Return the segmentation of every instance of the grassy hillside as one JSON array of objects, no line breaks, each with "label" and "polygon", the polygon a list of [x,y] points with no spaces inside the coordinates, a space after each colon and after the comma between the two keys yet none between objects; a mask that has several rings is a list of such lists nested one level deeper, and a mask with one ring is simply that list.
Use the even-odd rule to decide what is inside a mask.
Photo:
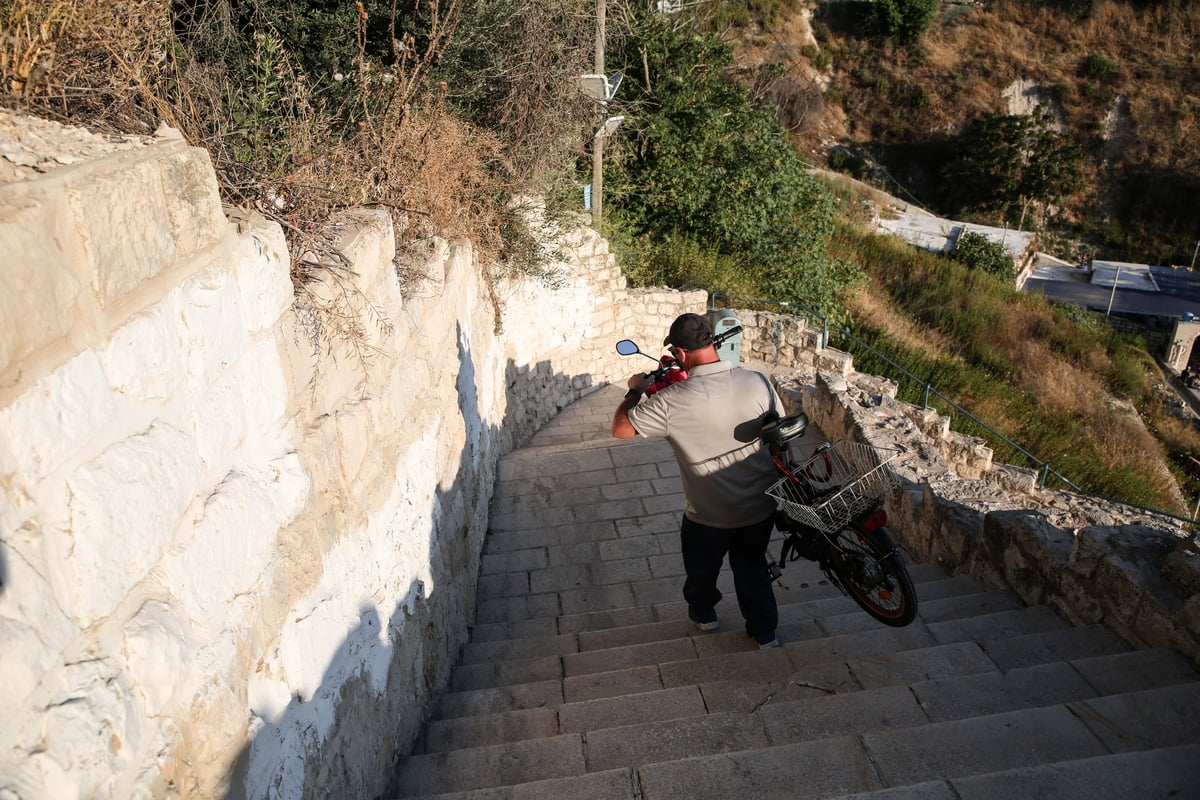
[{"label": "grassy hillside", "polygon": [[[845,209],[831,247],[834,256],[857,262],[871,278],[847,298],[855,332],[919,379],[906,378],[868,352],[836,339],[835,344],[855,352],[856,368],[899,380],[902,398],[919,404],[923,401],[927,382],[1084,490],[1183,515],[1200,486],[1187,466],[1187,454],[1200,452],[1200,436],[1193,422],[1173,416],[1163,374],[1139,337],[1114,332],[1099,315],[1020,292],[982,272],[870,231],[863,217],[864,197],[836,177],[829,182]],[[991,437],[998,461],[1035,468],[1024,456]],[[954,429],[988,438],[990,434],[954,413]],[[931,404],[948,414],[951,409],[935,401]]]}]

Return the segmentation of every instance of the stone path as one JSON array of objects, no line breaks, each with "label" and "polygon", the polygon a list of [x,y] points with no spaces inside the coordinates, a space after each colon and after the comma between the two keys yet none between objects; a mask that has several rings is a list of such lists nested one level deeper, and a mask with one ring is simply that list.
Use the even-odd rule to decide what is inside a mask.
[{"label": "stone path", "polygon": [[665,442],[611,440],[608,425],[624,389],[608,386],[573,405],[501,464],[481,571],[476,626],[423,737],[396,777],[397,797],[448,800],[692,800],[698,798],[873,798],[880,800],[976,800],[1200,797],[1200,680],[1188,661],[1168,650],[1133,651],[1104,627],[1072,627],[1048,607],[1025,607],[1007,591],[986,591],[969,577],[948,575],[935,565],[909,564],[920,598],[918,621],[899,630],[877,624],[827,582],[809,561],[790,564],[777,591],[781,610],[780,649],[761,651],[743,634],[728,570],[722,576],[721,631],[702,635],[686,618],[677,530],[682,503],[674,461]]}]

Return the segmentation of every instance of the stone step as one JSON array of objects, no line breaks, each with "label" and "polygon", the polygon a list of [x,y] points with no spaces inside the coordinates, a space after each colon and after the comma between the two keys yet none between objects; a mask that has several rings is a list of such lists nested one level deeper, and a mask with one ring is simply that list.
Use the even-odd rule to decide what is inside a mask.
[{"label": "stone step", "polygon": [[[553,592],[515,592],[511,595],[481,598],[477,604],[475,629],[484,637],[477,641],[510,638],[509,625],[530,625],[533,621],[549,617],[558,617],[557,634],[657,621],[646,607],[663,606],[678,609],[678,617],[686,616],[681,598],[682,576],[641,581],[585,586]],[[806,562],[806,573],[786,585],[775,585],[778,603],[789,604],[810,600],[842,596],[840,590],[830,585],[813,563]],[[926,583],[944,581],[949,576],[938,566],[910,565],[909,570],[917,590],[919,601]],[[734,599],[732,577],[726,569],[718,582],[718,587],[731,603]],[[500,635],[488,634],[493,630],[501,630]]]},{"label": "stone step", "polygon": [[[853,791],[926,782],[933,778],[966,776],[1020,766],[1105,755],[1103,746],[1062,706],[855,736],[831,737],[783,746],[770,746],[754,715],[722,714],[684,720],[669,726],[654,724],[593,732],[588,736],[587,763],[598,771],[637,765],[644,798],[720,798],[745,795],[760,797],[828,796]],[[582,742],[569,736],[411,757],[400,775],[400,796],[438,791],[503,786],[514,783],[515,766],[535,766],[529,778],[539,780],[582,772]]]},{"label": "stone step", "polygon": [[1132,689],[1152,689],[1200,680],[1200,674],[1188,660],[1175,651],[1165,648],[1155,648],[1078,658],[1069,662],[1102,695],[1115,694]]},{"label": "stone step", "polygon": [[[681,602],[650,607],[636,618],[655,617],[659,620],[567,634],[550,633],[551,625],[514,630],[515,635],[506,638],[493,626],[477,626],[473,631],[473,641],[462,647],[460,663],[469,664],[496,660],[571,653],[679,638],[696,633],[695,627],[686,617],[686,604]],[[1020,607],[1020,603],[1009,592],[991,592],[973,595],[966,593],[979,591],[978,583],[971,579],[956,577],[919,583],[919,619],[937,621],[965,614]],[[801,633],[788,637],[789,625],[818,619],[821,630],[827,634],[847,632],[875,627],[881,624],[862,612],[856,604],[833,587],[829,587],[821,598],[790,602],[780,601],[781,634],[785,638],[801,638]],[[720,609],[723,625],[738,631],[742,625],[735,606]],[[483,627],[487,627],[483,639],[478,638]],[[833,619],[840,614],[844,619]]]},{"label": "stone step", "polygon": [[1015,768],[1107,755],[1102,744],[1063,705],[852,736],[833,737],[759,749],[696,757],[644,765],[638,769],[644,800],[702,800],[744,796],[769,799],[824,798],[878,790],[888,787],[905,787]]},{"label": "stone step", "polygon": [[1020,797],[1051,797],[1057,800],[1164,800],[1176,798],[1196,797],[1200,791],[1200,744],[1185,744],[1156,750],[1122,753],[990,773],[957,779],[951,782],[956,800],[1009,800]]},{"label": "stone step", "polygon": [[[465,664],[549,655],[562,655],[692,636],[697,633],[695,625],[687,619],[685,603],[654,607],[654,616],[672,616],[673,619],[584,632],[488,640],[463,645],[460,662]],[[780,640],[804,639],[867,630],[880,626],[879,622],[867,615],[851,600],[832,589],[824,599],[780,604]],[[918,618],[927,621],[946,620],[962,615],[983,613],[987,610],[1017,609],[1022,605],[1007,590],[969,595],[951,595],[957,591],[978,590],[978,583],[950,579],[922,584],[923,597]],[[715,638],[739,631],[742,624],[736,608],[721,608],[720,620],[727,629]]]},{"label": "stone step", "polygon": [[582,738],[578,733],[547,738],[524,740],[500,744],[423,754],[413,755],[403,761],[397,775],[397,797],[426,795],[517,784],[548,779],[582,775],[587,772]]},{"label": "stone step", "polygon": [[[429,724],[429,751],[578,732],[587,734],[589,770],[631,766],[650,761],[715,753],[728,749],[726,735],[736,731],[743,742],[765,738],[771,745],[885,730],[1070,702],[1079,718],[1103,720],[1113,749],[1199,739],[1200,725],[1187,713],[1200,688],[1185,661],[1171,651],[1160,651],[1150,660],[1135,652],[1124,656],[1126,671],[1140,665],[1148,667],[1143,684],[1153,684],[1162,679],[1193,681],[1164,690],[1095,699],[1096,692],[1080,675],[1085,671],[1114,673],[1113,656],[1070,665],[1057,663],[999,673],[992,665],[953,657],[953,647],[942,646],[922,653],[920,674],[958,676],[905,684],[915,659],[906,657],[903,669],[886,673],[902,680],[889,684],[878,679],[884,672],[877,658],[846,665],[853,676],[876,674],[860,692],[852,686],[819,686],[812,675],[794,674],[786,687],[762,687],[761,699],[724,708],[715,700],[724,696],[724,687],[716,684],[563,705],[557,709],[558,727],[554,727],[555,711],[545,708]],[[1155,709],[1154,740],[1130,739],[1132,731],[1144,737],[1147,707]],[[706,715],[721,717],[717,723],[678,720]],[[799,686],[808,690],[801,696],[783,699],[786,690]],[[960,676],[974,669],[980,674]]]},{"label": "stone step", "polygon": [[1200,716],[1194,712],[1200,702],[1200,682],[1191,682],[1140,691],[1111,695],[1072,702],[1067,706],[1111,752],[1125,752],[1166,747],[1181,743],[1200,743]]},{"label": "stone step", "polygon": [[563,704],[562,681],[554,679],[530,683],[476,690],[452,691],[442,695],[438,701],[434,716],[437,719],[478,716],[544,706],[553,708]]},{"label": "stone step", "polygon": [[[601,538],[608,529],[596,529],[585,541],[565,544],[543,545],[525,549],[484,554],[479,584],[479,607],[496,599],[518,595],[567,592],[585,587],[629,583],[639,588],[641,592],[656,591],[658,582],[678,586],[684,574],[677,532],[648,534],[625,538]],[[786,593],[791,586],[809,584],[820,579],[820,572],[813,562],[799,561],[788,565],[776,590]],[[732,589],[732,574],[726,569],[722,577],[723,589]],[[777,554],[780,545],[776,541],[769,550]]]},{"label": "stone step", "polygon": [[[707,680],[697,685],[707,711],[753,711],[767,704],[822,697],[911,683],[931,720],[940,721],[1109,694],[1169,686],[1199,680],[1200,676],[1187,660],[1170,649],[1134,651],[1024,667],[1001,673],[974,643],[962,642],[897,653],[890,653],[842,662],[835,661],[805,666],[785,674],[770,656],[764,666],[768,679],[757,683],[743,674],[732,680]],[[590,699],[573,703],[560,732],[578,732],[589,707],[605,709],[596,723],[607,727],[615,718],[633,722],[658,718],[662,677],[657,669],[643,668],[571,681],[572,698],[585,691]],[[538,707],[556,708],[564,704],[562,684],[550,680],[542,683],[444,695],[434,721],[479,717],[489,714]],[[690,692],[689,686],[662,691],[661,697],[675,697],[674,692]],[[625,688],[636,692],[630,702],[620,695]],[[631,716],[621,718],[610,711],[625,708]],[[602,691],[606,688],[617,693],[615,697]]]},{"label": "stone step", "polygon": [[1093,656],[1111,655],[1128,651],[1130,647],[1114,633],[1099,624],[1081,627],[1011,636],[982,642],[981,645],[1000,669],[1005,671],[1023,666],[1062,660],[1071,660]]},{"label": "stone step", "polygon": [[567,798],[578,798],[582,800],[641,800],[642,796],[635,771],[630,769],[618,769],[562,778],[550,779],[509,786],[423,796],[423,800],[563,800]]},{"label": "stone step", "polygon": [[[786,642],[779,652],[788,654],[797,668],[827,661],[841,661],[968,640],[982,640],[1013,666],[1128,650],[1125,644],[1102,628],[1091,631],[1066,627],[1055,611],[1041,606],[925,625],[919,622],[903,628],[874,627],[868,630],[826,637],[812,620],[796,641]],[[450,687],[455,693],[563,678],[565,688],[595,685],[594,692],[609,684],[606,673],[622,673],[613,685],[622,686],[631,669],[657,670],[661,686],[645,686],[641,672],[636,684],[644,691],[703,682],[709,674],[756,652],[755,644],[739,631],[704,635],[690,635],[655,642],[565,654],[457,664],[452,670]],[[1005,637],[1017,637],[1021,645],[1007,648]],[[1055,633],[1061,634],[1062,643],[1050,636]]]}]

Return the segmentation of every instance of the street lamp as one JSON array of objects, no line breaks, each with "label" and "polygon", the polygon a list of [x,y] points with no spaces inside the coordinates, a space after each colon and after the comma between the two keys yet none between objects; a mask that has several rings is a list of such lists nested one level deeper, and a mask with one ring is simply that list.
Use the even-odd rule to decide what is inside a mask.
[{"label": "street lamp", "polygon": [[[603,152],[603,139],[612,135],[623,120],[623,116],[607,117],[594,134],[593,141],[593,178],[591,188],[591,205],[594,228],[600,229],[602,213],[602,194],[603,174],[602,170]],[[601,73],[587,74],[580,76],[580,87],[585,95],[599,102],[602,114],[606,112],[608,102],[613,98],[623,79],[623,72],[617,71],[610,78]],[[602,69],[603,56],[601,52],[597,57],[598,67]],[[597,46],[602,48],[602,43],[598,39]]]},{"label": "street lamp", "polygon": [[[581,77],[581,87],[587,95],[600,103],[602,116],[607,114],[607,104],[615,94],[623,76],[620,72],[615,73],[612,80],[605,77],[605,42],[606,0],[596,0],[596,26],[594,48],[594,73]],[[601,229],[602,211],[602,175],[603,140],[612,134],[624,117],[614,117],[606,119],[593,137],[592,221],[597,232]]]}]

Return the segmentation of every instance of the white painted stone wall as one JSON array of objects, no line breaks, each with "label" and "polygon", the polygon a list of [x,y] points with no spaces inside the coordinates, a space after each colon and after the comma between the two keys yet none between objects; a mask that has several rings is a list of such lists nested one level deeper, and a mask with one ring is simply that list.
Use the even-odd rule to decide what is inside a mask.
[{"label": "white painted stone wall", "polygon": [[704,294],[628,290],[603,241],[584,226],[561,234],[556,285],[499,277],[488,284],[468,242],[434,242],[425,280],[403,294],[393,269],[394,235],[387,215],[357,211],[336,226],[354,272],[347,296],[364,332],[357,349],[335,339],[331,352],[313,350],[294,307],[288,254],[280,228],[251,215],[226,220],[207,155],[173,136],[115,141],[0,112],[0,311],[0,685],[0,798],[375,796],[385,791],[392,759],[408,750],[435,692],[443,686],[473,614],[479,557],[497,460],[580,395],[632,371],[612,348],[623,335],[650,341],[682,310],[703,310]]}]

